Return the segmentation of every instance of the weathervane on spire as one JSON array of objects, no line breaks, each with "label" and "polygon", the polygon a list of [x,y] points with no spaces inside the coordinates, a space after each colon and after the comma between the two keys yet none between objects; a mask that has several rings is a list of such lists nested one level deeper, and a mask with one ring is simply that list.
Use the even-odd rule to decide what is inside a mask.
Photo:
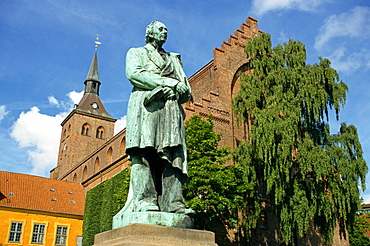
[{"label": "weathervane on spire", "polygon": [[96,50],[101,43],[99,40],[99,35],[98,33],[95,39],[95,43],[94,41],[95,45]]}]

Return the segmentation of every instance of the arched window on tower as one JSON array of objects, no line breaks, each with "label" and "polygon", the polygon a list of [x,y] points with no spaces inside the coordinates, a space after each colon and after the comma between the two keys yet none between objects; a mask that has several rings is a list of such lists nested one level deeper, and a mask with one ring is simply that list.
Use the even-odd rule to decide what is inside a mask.
[{"label": "arched window on tower", "polygon": [[86,123],[82,126],[81,135],[88,136],[89,136],[90,125],[87,123]]},{"label": "arched window on tower", "polygon": [[96,134],[96,138],[103,139],[104,135],[104,128],[101,126],[97,128]]},{"label": "arched window on tower", "polygon": [[75,173],[73,177],[73,182],[77,183],[77,174]]},{"label": "arched window on tower", "polygon": [[83,180],[84,182],[87,178],[87,168],[85,165],[83,172]]},{"label": "arched window on tower", "polygon": [[112,162],[113,151],[112,147],[109,147],[108,151],[107,152],[107,164],[111,164]]},{"label": "arched window on tower", "polygon": [[100,170],[99,163],[100,165],[99,157],[97,157],[94,164],[94,173],[100,172],[98,171]]}]

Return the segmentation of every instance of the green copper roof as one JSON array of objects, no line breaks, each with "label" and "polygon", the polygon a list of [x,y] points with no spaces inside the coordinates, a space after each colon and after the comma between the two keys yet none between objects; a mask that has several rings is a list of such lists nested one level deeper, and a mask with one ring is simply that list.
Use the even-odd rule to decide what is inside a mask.
[{"label": "green copper roof", "polygon": [[97,50],[97,48],[94,53],[94,54],[90,67],[86,80],[89,80],[100,81],[99,76],[98,67]]}]

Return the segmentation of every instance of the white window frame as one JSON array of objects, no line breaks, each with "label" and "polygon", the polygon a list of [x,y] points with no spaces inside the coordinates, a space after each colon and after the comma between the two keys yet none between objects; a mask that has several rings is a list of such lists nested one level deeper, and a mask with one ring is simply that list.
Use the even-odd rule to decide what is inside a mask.
[{"label": "white window frame", "polygon": [[23,226],[23,222],[20,222],[12,221],[10,225],[10,231],[9,235],[8,242],[15,243],[20,243],[21,241],[22,232]]},{"label": "white window frame", "polygon": [[55,244],[58,245],[67,245],[67,238],[68,230],[68,226],[57,225],[56,232],[56,237]]},{"label": "white window frame", "polygon": [[77,236],[76,241],[76,246],[82,246],[82,236]]},{"label": "white window frame", "polygon": [[44,239],[46,224],[38,223],[34,223],[33,228],[33,230],[31,242],[33,244],[43,244],[44,240]]}]

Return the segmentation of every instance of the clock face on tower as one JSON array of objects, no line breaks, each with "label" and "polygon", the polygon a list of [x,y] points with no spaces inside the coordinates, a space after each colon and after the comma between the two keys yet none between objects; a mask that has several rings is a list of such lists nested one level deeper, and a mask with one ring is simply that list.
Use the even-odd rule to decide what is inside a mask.
[{"label": "clock face on tower", "polygon": [[95,102],[94,101],[91,105],[92,108],[94,109],[98,109],[98,104]]}]

